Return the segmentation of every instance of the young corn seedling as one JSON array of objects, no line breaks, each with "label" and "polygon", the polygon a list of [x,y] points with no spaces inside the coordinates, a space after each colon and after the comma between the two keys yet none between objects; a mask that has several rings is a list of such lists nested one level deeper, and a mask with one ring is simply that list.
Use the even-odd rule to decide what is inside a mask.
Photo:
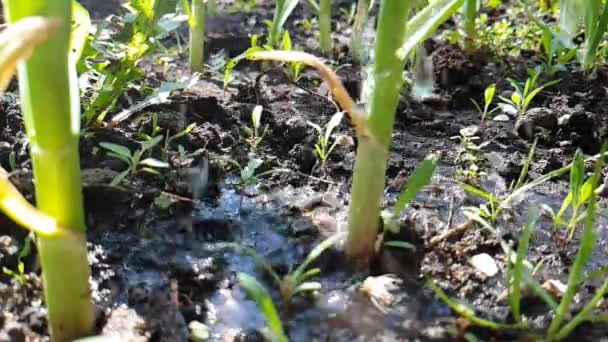
[{"label": "young corn seedling", "polygon": [[[3,0],[3,13],[10,26],[0,34],[0,90],[4,91],[17,65],[22,108],[26,130],[29,140],[35,183],[37,210],[30,205],[10,183],[4,173],[0,178],[0,207],[6,215],[22,226],[38,233],[37,246],[41,264],[44,295],[47,308],[51,337],[56,341],[68,341],[88,335],[92,332],[94,324],[94,312],[90,296],[89,281],[90,271],[87,256],[78,146],[80,129],[79,116],[78,87],[70,43],[72,1],[23,1]],[[27,18],[35,15],[48,17]],[[22,61],[29,55],[29,60]]]},{"label": "young corn seedling", "polygon": [[488,114],[490,114],[495,111],[498,107],[490,111],[489,110],[494,98],[496,90],[495,84],[491,84],[485,89],[484,94],[484,104],[483,109],[477,101],[473,99],[470,99],[480,114],[482,122],[484,121]]},{"label": "young corn seedling", "polygon": [[[374,253],[379,224],[384,192],[384,179],[395,114],[403,81],[402,72],[408,57],[415,47],[452,14],[463,2],[456,0],[442,0],[434,1],[418,13],[408,22],[410,2],[401,0],[385,0],[381,4],[375,53],[376,59],[374,70],[374,85],[368,112],[363,111],[352,99],[335,73],[318,58],[302,52],[266,51],[254,51],[248,54],[249,58],[255,60],[275,60],[285,62],[300,62],[315,68],[327,83],[340,106],[349,116],[358,138],[358,147],[353,180],[349,218],[349,233],[346,245],[346,254],[360,261],[364,266]],[[406,27],[411,30],[406,36]]]},{"label": "young corn seedling", "polygon": [[189,63],[191,71],[196,72],[202,72],[204,65],[204,50],[205,20],[206,8],[208,5],[209,0],[191,0],[191,4],[186,0],[181,0],[183,8],[188,18],[189,34]]},{"label": "young corn seedling", "polygon": [[141,148],[133,152],[124,146],[112,143],[105,142],[101,142],[100,146],[108,151],[108,156],[115,158],[124,162],[127,164],[127,169],[118,174],[111,182],[110,185],[115,186],[119,184],[129,175],[134,175],[140,172],[144,172],[157,175],[159,174],[157,168],[168,168],[170,164],[150,157],[144,158],[147,151],[148,151],[158,144],[165,137],[161,136],[157,136],[148,141],[141,142]]},{"label": "young corn seedling", "polygon": [[258,145],[262,142],[266,135],[267,135],[269,126],[265,125],[261,130],[261,119],[263,111],[263,107],[259,105],[256,105],[253,110],[252,115],[252,128],[245,127],[245,130],[249,137],[246,140],[253,149],[257,149]]},{"label": "young corn seedling", "polygon": [[273,19],[271,23],[269,23],[268,44],[270,47],[275,49],[279,48],[281,39],[283,26],[288,18],[291,14],[299,2],[299,0],[276,0],[275,5],[275,9]]},{"label": "young corn seedling", "polygon": [[327,159],[331,154],[336,145],[341,141],[341,137],[335,137],[333,143],[330,144],[330,140],[332,136],[334,130],[340,123],[342,119],[344,114],[341,112],[336,112],[332,117],[326,126],[325,130],[320,126],[307,120],[307,124],[314,128],[318,135],[318,141],[315,145],[315,149],[318,157],[322,164],[322,168],[324,168]]},{"label": "young corn seedling", "polygon": [[272,278],[279,290],[281,295],[281,300],[283,307],[288,307],[294,296],[308,292],[314,292],[321,289],[321,283],[315,281],[311,281],[311,279],[318,276],[322,271],[318,268],[309,268],[313,262],[317,260],[325,250],[331,247],[343,238],[343,234],[339,233],[326,239],[316,246],[311,250],[302,264],[293,270],[291,270],[282,278],[265,259],[256,253],[253,249],[237,245],[233,246],[238,250],[243,253],[251,256],[255,259],[257,264],[263,268]]},{"label": "young corn seedling", "polygon": [[559,80],[553,80],[540,85],[537,84],[540,73],[533,70],[529,70],[530,74],[531,74],[522,87],[520,83],[511,79],[508,80],[513,88],[513,92],[510,98],[506,98],[501,96],[498,96],[509,109],[519,115],[523,115],[527,112],[532,101],[538,94],[546,88],[559,82]]}]

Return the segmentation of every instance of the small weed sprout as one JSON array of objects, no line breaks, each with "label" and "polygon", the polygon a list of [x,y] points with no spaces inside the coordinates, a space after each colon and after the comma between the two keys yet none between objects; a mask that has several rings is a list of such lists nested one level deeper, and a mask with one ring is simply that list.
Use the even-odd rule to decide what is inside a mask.
[{"label": "small weed sprout", "polygon": [[[584,220],[586,215],[586,211],[581,212],[584,206],[587,205],[593,192],[599,193],[603,190],[601,186],[596,189],[593,188],[593,177],[584,180],[585,171],[583,153],[577,149],[570,172],[569,192],[557,214],[552,215],[554,223],[558,225],[566,226],[569,231],[569,239],[572,238],[576,227],[578,223]],[[563,217],[569,207],[571,210],[571,218],[566,222]]]},{"label": "small weed sprout", "polygon": [[307,292],[313,292],[321,289],[321,283],[310,280],[319,275],[322,271],[318,268],[310,268],[310,265],[319,258],[321,254],[343,238],[343,234],[338,233],[323,241],[310,251],[305,260],[295,269],[290,271],[282,279],[279,275],[273,268],[269,262],[259,255],[253,249],[239,245],[233,246],[240,252],[251,256],[255,259],[257,264],[265,270],[271,277],[280,290],[281,298],[283,306],[287,307],[294,296]]},{"label": "small weed sprout", "polygon": [[457,170],[458,173],[468,178],[476,179],[479,175],[479,168],[477,165],[479,162],[481,149],[487,145],[490,141],[483,142],[479,144],[476,143],[480,138],[476,136],[477,130],[474,125],[471,127],[466,127],[460,130],[458,136],[451,137],[452,140],[458,140],[460,144],[457,154],[454,161],[457,163],[464,163],[468,165],[467,169],[461,169]]},{"label": "small weed sprout", "polygon": [[335,129],[340,123],[343,117],[343,112],[338,112],[334,114],[324,129],[320,126],[307,120],[307,123],[317,131],[318,137],[318,142],[315,146],[316,153],[323,165],[331,154],[336,145],[342,140],[342,136],[335,137],[334,141],[330,145],[330,140]]},{"label": "small weed sprout", "polygon": [[251,116],[252,124],[252,128],[246,127],[245,126],[245,130],[249,137],[246,140],[253,149],[256,149],[266,136],[268,132],[268,125],[265,125],[263,129],[261,129],[261,119],[263,111],[263,107],[260,105],[256,105],[253,110]]},{"label": "small weed sprout", "polygon": [[[292,81],[297,82],[301,78],[301,74],[304,67],[304,63],[298,62],[291,62],[287,64],[287,73],[289,77]],[[285,31],[282,41],[281,46],[281,51],[292,51],[293,49],[292,43],[289,32]]]},{"label": "small weed sprout", "polygon": [[127,147],[113,143],[103,142],[99,143],[101,147],[109,151],[107,154],[109,156],[127,163],[128,168],[117,175],[110,184],[114,186],[119,184],[130,174],[134,175],[140,172],[145,172],[153,174],[159,174],[156,168],[166,168],[170,167],[167,163],[150,157],[142,159],[147,151],[148,151],[158,144],[163,138],[163,136],[157,136],[151,140],[143,142],[141,142],[141,148],[132,153]]},{"label": "small weed sprout", "polygon": [[488,114],[490,114],[495,111],[498,107],[490,111],[489,112],[489,108],[493,101],[495,95],[496,89],[496,84],[491,84],[485,89],[484,94],[484,105],[483,110],[479,103],[473,99],[470,99],[480,114],[482,122],[484,121]]},{"label": "small weed sprout", "polygon": [[32,235],[28,235],[25,240],[24,245],[18,256],[17,272],[11,270],[7,268],[3,267],[3,272],[4,274],[13,278],[22,286],[26,284],[25,265],[23,260],[29,256],[31,252]]},{"label": "small weed sprout", "polygon": [[540,73],[533,70],[529,70],[530,75],[524,84],[523,89],[520,83],[514,80],[510,79],[509,80],[513,88],[513,92],[510,98],[511,99],[500,96],[499,97],[507,107],[511,107],[518,115],[522,115],[527,112],[532,101],[538,94],[546,88],[559,82],[559,80],[553,80],[541,85],[536,84]]}]

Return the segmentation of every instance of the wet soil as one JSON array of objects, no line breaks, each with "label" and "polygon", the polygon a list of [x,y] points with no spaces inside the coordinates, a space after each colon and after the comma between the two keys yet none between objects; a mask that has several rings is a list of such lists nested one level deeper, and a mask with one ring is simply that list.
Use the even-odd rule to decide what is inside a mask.
[{"label": "wet soil", "polygon": [[[321,79],[307,68],[298,82],[291,82],[279,66],[242,63],[234,70],[232,83],[223,88],[224,72],[208,70],[194,87],[174,94],[168,103],[148,107],[126,122],[112,128],[91,128],[80,142],[93,294],[99,313],[99,332],[121,341],[186,341],[190,333],[188,326],[195,321],[207,326],[211,341],[262,341],[263,316],[237,283],[236,272],[251,273],[263,282],[279,304],[279,293],[271,278],[235,245],[251,247],[281,275],[296,267],[317,243],[345,228],[356,143],[355,138],[343,140],[324,164],[318,162],[314,149],[317,137],[307,120],[324,126],[337,109]],[[401,218],[402,235],[386,237],[416,244],[416,253],[386,247],[367,273],[354,272],[338,246],[331,248],[315,264],[322,269],[319,293],[295,299],[289,307],[280,306],[284,325],[291,341],[441,341],[462,339],[465,333],[473,333],[481,340],[525,340],[547,327],[551,311],[530,297],[522,306],[534,329],[524,332],[501,332],[476,328],[459,318],[423,284],[430,278],[451,296],[470,303],[483,318],[510,323],[509,304],[504,300],[506,265],[499,238],[516,245],[530,206],[542,203],[557,211],[568,191],[567,176],[547,182],[517,199],[495,223],[499,236],[475,226],[463,229],[465,207],[484,205],[483,199],[464,191],[455,179],[468,182],[498,196],[508,193],[510,184],[516,181],[534,137],[540,137],[527,179],[531,180],[570,162],[577,147],[589,154],[598,153],[602,141],[608,138],[608,105],[603,85],[608,83],[606,68],[588,77],[576,71],[560,74],[561,82],[541,94],[532,106],[546,111],[518,119],[499,111],[482,123],[469,98],[480,99],[487,84],[497,83],[499,92],[508,90],[507,77],[515,77],[486,57],[469,58],[457,47],[435,39],[431,50],[437,81],[437,101],[417,102],[404,96],[398,110],[386,181],[386,208],[391,207],[415,166],[431,152],[442,156],[433,184],[420,193]],[[0,341],[39,341],[49,340],[42,296],[40,274],[35,252],[25,259],[24,282],[0,273]],[[157,176],[141,174],[130,176],[118,187],[108,184],[125,167],[99,149],[99,142],[111,142],[137,149],[136,132],[150,132],[152,113],[157,115],[160,128],[172,135],[195,123],[193,131],[168,145],[171,168]],[[0,98],[0,162],[26,197],[34,202],[31,166],[17,95],[10,92]],[[564,231],[543,215],[539,220],[527,259],[534,264],[543,263],[537,280],[567,282],[568,270],[577,254],[578,236],[568,243]],[[249,44],[249,35],[263,31],[263,18],[271,18],[271,6],[265,3],[251,12],[221,13],[209,19],[207,45],[209,60],[221,53],[236,57]],[[26,234],[2,215],[0,225],[0,266],[15,271]],[[147,84],[154,86],[188,76],[185,53],[164,55],[172,60],[168,68],[149,58],[143,64]],[[343,17],[335,23],[336,56],[341,75],[356,96],[360,74],[347,57],[348,27]],[[602,193],[596,225],[601,233],[588,270],[607,266],[608,193]],[[464,127],[475,132],[483,146],[475,156],[480,175],[464,175],[458,170],[470,170],[471,161],[463,161],[458,135]],[[311,10],[299,7],[289,25],[293,41],[307,51],[316,51],[314,32],[303,29],[302,20],[311,17]],[[239,186],[240,172],[228,159],[244,166],[252,156],[264,160],[258,172],[271,171],[248,187]],[[262,124],[270,131],[256,147],[247,142],[252,110],[258,104],[263,106]],[[372,275],[379,285],[390,272],[399,280],[384,303],[363,281]],[[486,253],[498,264],[499,273],[490,277],[471,265],[471,257]],[[119,10],[117,2],[83,1],[96,20]],[[608,325],[597,323],[579,328],[590,342],[608,334]],[[599,283],[588,282],[577,296],[573,310],[578,310],[593,294]],[[339,134],[354,136],[345,119],[337,129]],[[521,77],[526,63],[514,67]],[[337,6],[347,10],[351,2],[342,1]],[[144,97],[132,93],[131,101],[141,101]],[[130,105],[122,98],[118,110]],[[160,158],[163,151],[155,149],[153,155]]]}]

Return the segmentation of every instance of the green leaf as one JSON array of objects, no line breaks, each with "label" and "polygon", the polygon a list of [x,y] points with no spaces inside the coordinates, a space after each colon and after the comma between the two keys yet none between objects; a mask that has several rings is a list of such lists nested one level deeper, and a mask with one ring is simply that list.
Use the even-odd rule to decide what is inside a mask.
[{"label": "green leaf", "polygon": [[103,148],[105,149],[113,152],[120,156],[125,157],[131,159],[132,155],[130,150],[126,147],[121,145],[116,144],[107,142],[100,142],[99,145]]},{"label": "green leaf", "polygon": [[265,317],[269,328],[280,342],[287,342],[288,340],[283,329],[282,323],[275,306],[269,293],[254,277],[244,273],[238,273],[237,276],[239,283],[243,288],[247,294],[258,306]]},{"label": "green leaf", "polygon": [[519,241],[518,246],[516,259],[514,267],[513,266],[510,288],[510,294],[509,298],[513,315],[516,322],[521,322],[520,302],[520,298],[522,282],[522,275],[525,270],[524,267],[524,261],[528,251],[530,241],[535,228],[536,222],[538,218],[538,211],[534,208],[530,208],[526,225],[524,228],[523,233]]},{"label": "green leaf", "polygon": [[111,186],[115,186],[121,183],[131,171],[131,169],[130,168],[120,173],[116,176],[113,179],[110,184]]},{"label": "green leaf", "polygon": [[334,130],[340,123],[343,117],[343,112],[336,112],[331,118],[325,129],[325,141],[328,142],[332,133]]},{"label": "green leaf", "polygon": [[93,29],[89,13],[85,8],[76,1],[72,1],[72,19],[73,23],[71,37],[70,55],[74,64],[80,59],[89,35]]},{"label": "green leaf", "polygon": [[159,136],[154,137],[150,140],[142,142],[141,143],[141,151],[142,153],[152,148],[158,144],[162,141],[164,137],[161,135],[157,135]]},{"label": "green leaf", "polygon": [[336,243],[342,238],[343,234],[337,233],[330,237],[325,240],[319,244],[310,252],[305,260],[293,273],[295,278],[297,279],[301,278],[310,264],[314,261],[326,250]]},{"label": "green leaf", "polygon": [[286,51],[291,51],[292,49],[292,43],[289,32],[287,31],[285,31],[283,35],[283,37],[281,45],[281,50]]},{"label": "green leaf", "polygon": [[430,183],[438,162],[437,156],[433,154],[429,156],[420,164],[416,168],[408,180],[408,182],[401,194],[393,209],[393,218],[395,219],[401,216],[403,211],[409,203],[413,200],[416,195],[422,188]]},{"label": "green leaf", "polygon": [[485,110],[487,111],[488,108],[492,102],[495,94],[496,89],[496,85],[494,83],[486,88],[484,92],[485,104]]},{"label": "green leaf", "polygon": [[281,29],[285,23],[287,19],[291,14],[299,2],[299,0],[278,0],[277,2],[283,4],[281,13],[279,15],[278,21],[278,25]]},{"label": "green leaf", "polygon": [[570,171],[570,183],[569,185],[570,189],[570,193],[572,196],[572,201],[574,206],[578,206],[579,201],[580,197],[581,189],[584,179],[584,160],[582,152],[580,149],[577,149],[573,161],[573,165]]},{"label": "green leaf", "polygon": [[430,3],[416,14],[413,18],[408,21],[407,26],[408,32],[402,48],[399,53],[400,57],[405,58],[423,41],[431,35],[437,28],[451,17],[463,4],[463,0],[437,0]]},{"label": "green leaf", "polygon": [[413,244],[408,242],[402,241],[386,241],[385,243],[384,241],[384,246],[390,247],[394,247],[408,250],[412,250],[414,251],[416,250],[416,246]]}]

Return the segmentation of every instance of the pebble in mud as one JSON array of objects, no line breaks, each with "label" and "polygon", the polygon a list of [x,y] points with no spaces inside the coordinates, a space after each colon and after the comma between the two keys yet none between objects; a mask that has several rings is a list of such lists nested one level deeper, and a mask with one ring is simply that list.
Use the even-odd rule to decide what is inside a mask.
[{"label": "pebble in mud", "polygon": [[555,112],[547,108],[533,108],[518,117],[515,123],[514,128],[515,132],[523,139],[528,140],[533,140],[539,129],[543,129],[553,133],[558,130],[558,119]]}]

